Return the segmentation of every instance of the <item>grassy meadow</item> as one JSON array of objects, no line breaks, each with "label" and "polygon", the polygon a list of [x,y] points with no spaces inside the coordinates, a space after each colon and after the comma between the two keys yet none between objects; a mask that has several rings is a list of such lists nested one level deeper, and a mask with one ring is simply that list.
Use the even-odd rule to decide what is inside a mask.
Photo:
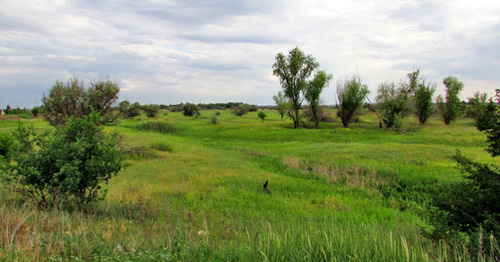
[{"label": "grassy meadow", "polygon": [[[485,136],[475,128],[471,119],[462,118],[447,127],[437,116],[432,116],[425,126],[420,126],[414,116],[406,117],[404,132],[378,128],[376,115],[366,110],[350,128],[344,129],[337,117],[333,123],[320,123],[320,129],[305,128],[294,130],[291,120],[281,120],[278,112],[266,110],[267,117],[262,124],[255,111],[240,117],[232,115],[229,110],[221,110],[216,126],[210,122],[216,111],[206,110],[198,118],[186,117],[179,113],[160,114],[152,120],[143,116],[122,120],[115,125],[105,127],[106,132],[118,132],[122,140],[120,145],[127,154],[129,166],[109,181],[107,197],[85,212],[58,209],[42,211],[22,199],[13,187],[4,182],[0,189],[0,260],[56,260],[167,261],[176,260],[199,261],[433,261],[482,260],[484,257],[471,257],[463,247],[433,242],[423,236],[422,229],[428,227],[425,220],[428,190],[435,185],[461,179],[455,163],[449,158],[458,149],[472,159],[486,163],[500,164],[500,160],[491,158],[485,151]],[[0,116],[0,132],[12,132],[19,122],[32,125],[39,131],[51,128],[43,119],[20,119]],[[150,121],[170,123],[162,132],[142,131],[138,126]],[[267,179],[270,194],[262,188]]]}]

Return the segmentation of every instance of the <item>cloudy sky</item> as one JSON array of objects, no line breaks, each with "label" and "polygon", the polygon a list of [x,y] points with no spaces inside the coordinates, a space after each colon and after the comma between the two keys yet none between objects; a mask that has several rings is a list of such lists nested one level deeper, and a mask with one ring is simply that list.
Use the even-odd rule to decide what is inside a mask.
[{"label": "cloudy sky", "polygon": [[88,82],[109,77],[121,85],[120,99],[144,103],[217,102],[240,101],[262,105],[273,105],[272,96],[281,89],[277,78],[271,74],[276,53],[286,53],[296,46],[317,59],[322,69],[334,75],[334,80],[322,96],[324,103],[333,105],[336,81],[358,72],[374,95],[380,82],[399,82],[407,72],[420,68],[422,77],[437,84],[437,93],[443,93],[442,78],[451,75],[458,77],[465,85],[463,100],[477,91],[494,94],[494,89],[500,87],[500,0],[453,1],[319,0],[270,1],[266,0],[214,0],[210,1],[192,0],[50,0],[0,0],[0,109],[7,105],[25,107],[39,105],[42,97],[56,80],[66,81],[73,76]]}]

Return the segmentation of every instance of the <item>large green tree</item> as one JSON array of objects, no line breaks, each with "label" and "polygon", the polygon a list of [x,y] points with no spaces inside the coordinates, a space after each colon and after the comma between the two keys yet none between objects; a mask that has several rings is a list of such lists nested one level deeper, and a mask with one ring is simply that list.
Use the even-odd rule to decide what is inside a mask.
[{"label": "large green tree", "polygon": [[460,100],[458,95],[462,91],[463,87],[463,83],[456,78],[457,77],[449,76],[443,79],[443,84],[445,85],[446,95],[444,99],[441,95],[437,97],[437,102],[443,119],[445,124],[448,125],[460,115]]},{"label": "large green tree", "polygon": [[434,84],[428,83],[423,81],[415,88],[414,93],[413,100],[415,113],[418,118],[420,124],[423,125],[431,114],[434,107],[432,97],[436,89]]},{"label": "large green tree", "polygon": [[361,78],[355,74],[351,79],[346,79],[342,82],[337,82],[337,98],[339,103],[338,108],[338,115],[341,119],[343,125],[346,129],[351,121],[351,120],[355,113],[361,108],[366,97],[369,93],[369,90],[367,86],[363,84]]},{"label": "large green tree", "polygon": [[279,77],[281,86],[282,86],[284,93],[289,99],[291,106],[291,112],[289,115],[292,119],[294,123],[294,128],[299,128],[300,124],[300,116],[299,111],[305,98],[305,93],[310,81],[311,76],[319,66],[319,65],[315,58],[310,55],[305,55],[297,46],[295,48],[289,51],[288,55],[281,53],[277,53],[275,62],[273,65],[273,74]]}]

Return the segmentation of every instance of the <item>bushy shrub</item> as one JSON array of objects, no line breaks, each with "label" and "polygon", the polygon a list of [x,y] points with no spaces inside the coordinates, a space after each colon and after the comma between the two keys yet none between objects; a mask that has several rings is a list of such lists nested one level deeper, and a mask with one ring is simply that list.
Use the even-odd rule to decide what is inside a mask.
[{"label": "bushy shrub", "polygon": [[413,99],[414,108],[420,124],[423,125],[432,113],[434,106],[432,102],[432,97],[435,91],[435,85],[428,83],[423,82],[418,84],[417,88],[414,90]]},{"label": "bushy shrub", "polygon": [[145,112],[148,118],[152,118],[154,117],[158,114],[159,110],[160,109],[158,105],[149,104],[151,105],[146,105],[142,106],[142,108]]},{"label": "bushy shrub", "polygon": [[132,118],[140,115],[140,111],[141,107],[140,103],[136,102],[132,104],[130,104],[130,102],[126,100],[119,103],[119,107],[118,107],[120,115],[123,117],[128,118]]},{"label": "bushy shrub", "polygon": [[5,159],[9,159],[13,152],[14,148],[13,149],[14,144],[14,140],[12,136],[10,134],[6,133],[0,133],[0,156],[1,156]]},{"label": "bushy shrub", "polygon": [[249,108],[245,105],[239,105],[232,107],[231,110],[232,113],[237,116],[242,116],[247,113],[249,112]]},{"label": "bushy shrub", "polygon": [[196,117],[201,115],[199,111],[199,109],[197,105],[191,103],[187,103],[183,105],[183,115],[186,116],[194,116]]},{"label": "bushy shrub", "polygon": [[[54,134],[37,140],[37,147],[32,147],[24,153],[21,152],[15,155],[14,159],[16,163],[12,168],[19,178],[19,182],[23,187],[23,192],[37,202],[42,207],[48,207],[54,204],[68,202],[74,200],[81,209],[106,193],[100,187],[123,168],[123,157],[116,147],[118,139],[116,135],[107,135],[102,132],[102,128],[98,126],[100,119],[99,114],[95,112],[81,118],[69,118],[65,126],[59,126]],[[19,141],[21,145],[30,141]],[[26,137],[24,134],[15,137]]]},{"label": "bushy shrub", "polygon": [[143,123],[136,125],[136,129],[142,131],[152,131],[162,133],[172,133],[176,131],[176,130],[175,126],[171,123],[165,122],[161,122],[157,121],[159,122],[149,122]]},{"label": "bushy shrub", "polygon": [[218,124],[218,120],[219,121],[217,116],[212,116],[211,121],[212,124],[214,125]]},{"label": "bushy shrub", "polygon": [[109,80],[103,81],[92,82],[88,88],[85,88],[84,83],[80,81],[76,78],[72,78],[69,82],[65,83],[58,81],[53,85],[49,92],[49,95],[42,98],[45,118],[53,125],[63,125],[71,117],[81,117],[89,114],[93,111],[97,111],[100,115],[99,124],[105,124],[113,121],[119,116],[113,113],[113,106],[118,98],[119,88],[118,84]]},{"label": "bushy shrub", "polygon": [[220,111],[216,111],[215,114],[216,116],[220,116],[221,112],[220,114]]},{"label": "bushy shrub", "polygon": [[267,116],[267,114],[263,111],[259,111],[257,115],[258,115],[258,116],[262,121],[263,124],[264,120]]},{"label": "bushy shrub", "polygon": [[461,114],[461,104],[460,100],[458,96],[464,87],[462,82],[455,77],[449,76],[444,79],[443,81],[446,91],[446,95],[444,99],[440,94],[437,99],[438,108],[440,109],[441,115],[443,119],[445,124],[448,125],[454,120]]},{"label": "bushy shrub", "polygon": [[361,78],[355,75],[350,79],[345,79],[344,82],[339,82],[337,85],[337,96],[339,104],[338,115],[341,119],[344,128],[347,128],[352,119],[357,111],[358,111],[362,108],[363,102],[368,94],[369,94],[369,90],[367,86],[363,84]]}]

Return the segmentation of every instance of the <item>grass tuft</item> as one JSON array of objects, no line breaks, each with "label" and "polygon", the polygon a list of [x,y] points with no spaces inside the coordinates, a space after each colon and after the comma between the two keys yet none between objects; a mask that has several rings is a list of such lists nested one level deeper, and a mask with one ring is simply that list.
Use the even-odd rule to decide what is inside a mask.
[{"label": "grass tuft", "polygon": [[159,122],[149,122],[143,123],[136,125],[136,129],[142,131],[150,131],[162,133],[172,133],[176,131],[176,129],[174,125],[170,123],[166,122],[161,122],[157,121]]}]

